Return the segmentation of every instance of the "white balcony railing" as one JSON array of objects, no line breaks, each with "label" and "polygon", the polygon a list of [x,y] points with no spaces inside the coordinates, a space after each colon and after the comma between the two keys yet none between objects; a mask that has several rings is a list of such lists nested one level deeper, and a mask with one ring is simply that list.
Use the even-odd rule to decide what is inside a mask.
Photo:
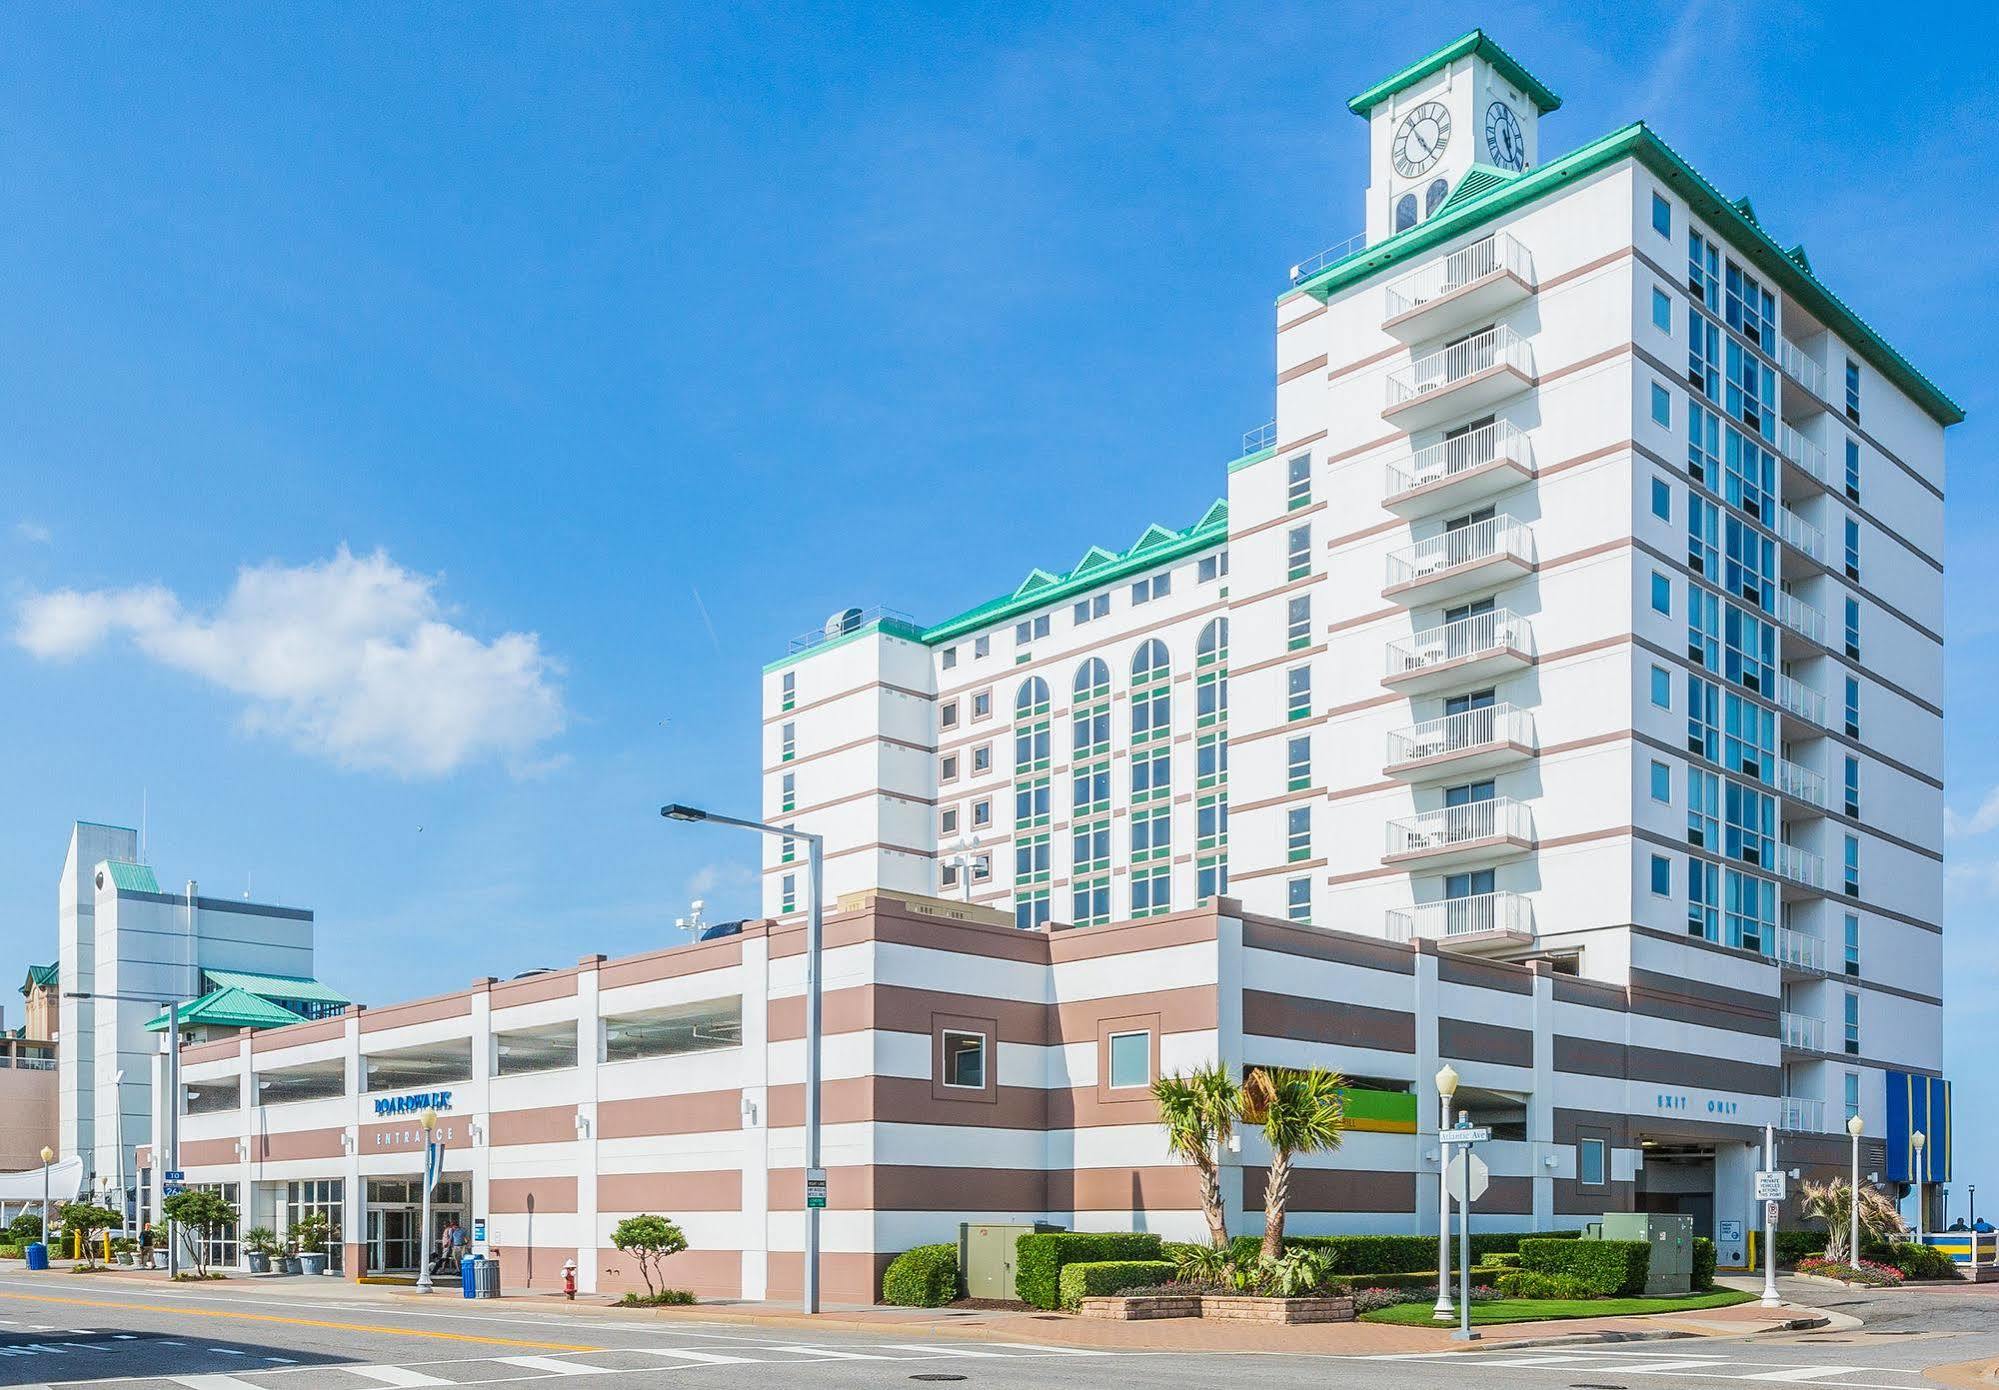
[{"label": "white balcony railing", "polygon": [[1823,858],[1814,852],[1783,842],[1774,845],[1771,867],[1779,876],[1812,889],[1823,890],[1825,879]]},{"label": "white balcony railing", "polygon": [[1819,727],[1826,727],[1827,703],[1824,695],[1790,676],[1779,673],[1776,682],[1775,698],[1779,706],[1800,719]]},{"label": "white balcony railing", "polygon": [[1385,579],[1389,588],[1411,583],[1452,568],[1511,556],[1531,566],[1533,558],[1532,536],[1527,526],[1509,515],[1497,515],[1466,526],[1455,528],[1388,554]]},{"label": "white balcony railing", "polygon": [[1386,913],[1386,935],[1392,940],[1407,941],[1417,937],[1443,939],[1495,932],[1533,936],[1532,901],[1518,893],[1500,891],[1418,905],[1406,910],[1391,910]]},{"label": "white balcony railing", "polygon": [[1777,511],[1777,530],[1783,542],[1817,562],[1824,563],[1824,537],[1821,531],[1789,507],[1780,506]]},{"label": "white balcony railing", "polygon": [[1796,1051],[1824,1052],[1824,1020],[1815,1016],[1783,1011],[1780,1015],[1781,1040],[1783,1048]]},{"label": "white balcony railing", "polygon": [[1778,451],[1825,486],[1830,486],[1825,453],[1822,448],[1790,425],[1780,423],[1778,430]]},{"label": "white balcony railing", "polygon": [[1502,324],[1458,342],[1452,343],[1416,357],[1409,366],[1387,377],[1388,408],[1392,409],[1426,394],[1455,385],[1494,368],[1511,367],[1525,375],[1532,376],[1531,357],[1526,340]]},{"label": "white balcony railing", "polygon": [[1803,349],[1786,338],[1780,338],[1778,356],[1781,370],[1814,396],[1822,400],[1825,398],[1825,369]]},{"label": "white balcony railing", "polygon": [[1775,596],[1777,617],[1782,624],[1812,641],[1823,645],[1825,634],[1825,619],[1820,610],[1789,593],[1779,591]]},{"label": "white balcony railing", "polygon": [[1828,806],[1827,793],[1827,780],[1821,773],[1780,757],[1777,761],[1778,786],[1785,795],[1824,808]]},{"label": "white balcony railing", "polygon": [[1794,970],[1815,973],[1825,973],[1825,944],[1822,938],[1814,934],[1787,927],[1778,927],[1775,938],[1775,955],[1780,965]]},{"label": "white balcony railing", "polygon": [[1396,281],[1387,288],[1387,316],[1393,319],[1491,276],[1512,273],[1529,286],[1533,284],[1532,262],[1527,250],[1509,235],[1500,231],[1433,262]]},{"label": "white balcony railing", "polygon": [[1784,1096],[1779,1099],[1778,1129],[1788,1133],[1824,1133],[1824,1101],[1816,1098]]},{"label": "white balcony railing", "polygon": [[1505,838],[1532,840],[1531,810],[1526,804],[1509,797],[1495,797],[1388,822],[1387,828],[1388,854],[1399,855],[1449,849],[1457,846]]},{"label": "white balcony railing", "polygon": [[1389,643],[1386,650],[1387,674],[1390,678],[1408,675],[1450,662],[1513,648],[1532,653],[1531,627],[1526,619],[1503,608],[1479,613],[1415,633],[1410,638]]},{"label": "white balcony railing", "polygon": [[1531,713],[1506,703],[1468,710],[1393,731],[1388,736],[1388,761],[1391,766],[1426,760],[1500,743],[1517,743],[1531,748],[1534,743],[1534,725]]},{"label": "white balcony railing", "polygon": [[1497,421],[1414,452],[1406,461],[1387,466],[1386,495],[1396,496],[1496,462],[1507,461],[1526,467],[1530,462],[1528,436],[1508,421]]}]

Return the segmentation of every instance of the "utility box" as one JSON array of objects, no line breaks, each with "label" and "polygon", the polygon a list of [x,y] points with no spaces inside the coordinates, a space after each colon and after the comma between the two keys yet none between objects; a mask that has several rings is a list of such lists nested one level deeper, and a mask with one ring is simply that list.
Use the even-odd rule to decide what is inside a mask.
[{"label": "utility box", "polygon": [[1690,1292],[1693,1264],[1693,1217],[1686,1215],[1647,1213],[1612,1213],[1590,1226],[1586,1238],[1626,1241],[1643,1241],[1651,1248],[1645,1292],[1646,1296],[1684,1295]]},{"label": "utility box", "polygon": [[959,1266],[968,1298],[1018,1302],[1016,1278],[1016,1240],[1023,1234],[1063,1230],[1060,1226],[1039,1222],[1030,1224],[960,1223]]}]

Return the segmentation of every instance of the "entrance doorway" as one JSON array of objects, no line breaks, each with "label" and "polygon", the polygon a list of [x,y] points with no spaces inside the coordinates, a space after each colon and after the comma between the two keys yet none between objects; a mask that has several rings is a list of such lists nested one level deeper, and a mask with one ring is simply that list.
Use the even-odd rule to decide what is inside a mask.
[{"label": "entrance doorway", "polygon": [[432,1228],[426,1240],[422,1228],[421,1180],[369,1179],[367,1185],[365,1261],[369,1274],[417,1274],[421,1260],[435,1260],[443,1233],[453,1224],[465,1225],[465,1184],[461,1181],[441,1181],[432,1192]]}]

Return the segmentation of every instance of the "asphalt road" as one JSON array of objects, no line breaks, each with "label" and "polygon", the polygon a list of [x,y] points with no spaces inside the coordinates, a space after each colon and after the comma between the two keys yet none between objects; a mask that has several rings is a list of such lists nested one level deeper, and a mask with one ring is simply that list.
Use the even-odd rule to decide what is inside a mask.
[{"label": "asphalt road", "polygon": [[1701,1338],[1581,1348],[1489,1349],[1382,1358],[1090,1351],[1023,1343],[935,1340],[896,1330],[799,1332],[716,1322],[656,1324],[622,1317],[445,1299],[415,1307],[398,1300],[296,1292],[216,1293],[60,1276],[0,1278],[0,1387],[111,1385],[145,1390],[365,1390],[369,1387],[480,1385],[586,1376],[605,1390],[682,1383],[690,1390],[735,1390],[739,1387],[904,1387],[940,1383],[984,1387],[1201,1390],[1249,1376],[1261,1387],[1352,1385],[1398,1390],[1445,1385],[1553,1390],[1719,1390],[1726,1382],[1908,1390],[1930,1384],[1925,1368],[1999,1355],[1999,1287],[1863,1297],[1825,1288],[1786,1290],[1867,1318],[1866,1328],[1739,1341]]}]

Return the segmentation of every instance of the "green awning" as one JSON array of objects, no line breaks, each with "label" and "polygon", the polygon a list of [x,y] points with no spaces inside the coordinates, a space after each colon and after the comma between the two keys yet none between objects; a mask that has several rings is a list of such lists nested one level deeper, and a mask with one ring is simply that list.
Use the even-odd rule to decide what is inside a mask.
[{"label": "green awning", "polygon": [[310,978],[273,976],[248,972],[219,970],[204,967],[202,973],[207,983],[214,989],[239,989],[268,999],[291,1000],[344,1006],[353,1002],[318,981]]},{"label": "green awning", "polygon": [[[179,1020],[182,1027],[263,1028],[283,1026],[302,1021],[300,1016],[249,991],[223,987],[180,1006]],[[145,1024],[147,1031],[158,1032],[167,1028],[168,1014],[163,1012]]]}]

